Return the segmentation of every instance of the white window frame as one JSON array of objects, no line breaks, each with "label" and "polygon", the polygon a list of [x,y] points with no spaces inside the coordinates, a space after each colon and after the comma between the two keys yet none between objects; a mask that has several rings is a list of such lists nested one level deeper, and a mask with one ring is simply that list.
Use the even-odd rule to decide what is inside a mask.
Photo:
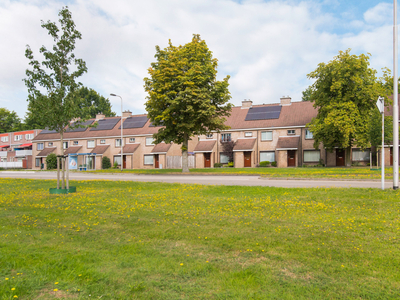
[{"label": "white window frame", "polygon": [[87,143],[87,148],[95,148],[95,140],[88,140]]},{"label": "white window frame", "polygon": [[154,143],[153,145],[154,138],[152,137],[146,137],[146,141],[145,145],[148,146],[154,146]]},{"label": "white window frame", "polygon": [[80,143],[77,141],[73,141],[73,145],[78,145]]},{"label": "white window frame", "polygon": [[304,150],[303,155],[303,162],[306,163],[319,163],[320,159],[321,159],[321,155],[320,150]]},{"label": "white window frame", "polygon": [[53,146],[53,142],[48,142],[48,146],[51,147]]},{"label": "white window frame", "polygon": [[144,155],[144,165],[153,165],[154,163],[154,155]]},{"label": "white window frame", "polygon": [[369,162],[370,160],[370,149],[360,150],[362,149],[353,149],[352,152],[352,161],[359,162]]},{"label": "white window frame", "polygon": [[313,133],[308,129],[306,129],[305,135],[305,139],[313,139]]},{"label": "white window frame", "polygon": [[253,135],[253,133],[251,132],[245,132],[245,135],[243,136],[248,137],[252,137]]},{"label": "white window frame", "polygon": [[[260,154],[260,162],[265,161],[273,162],[276,161],[275,152],[276,151],[261,151]],[[268,158],[269,155],[270,156],[273,155],[273,159]],[[267,157],[265,157],[266,155]]]},{"label": "white window frame", "polygon": [[32,140],[34,138],[34,134],[32,133],[30,134],[25,134],[25,139],[28,140]]},{"label": "white window frame", "polygon": [[63,144],[63,149],[68,149],[69,143],[68,145],[68,141],[64,141]]},{"label": "white window frame", "polygon": [[44,143],[37,143],[37,150],[39,151],[44,149]]},{"label": "white window frame", "polygon": [[208,139],[212,139],[213,137],[213,133],[208,133],[210,134],[206,134],[206,138]]},{"label": "white window frame", "polygon": [[120,139],[115,139],[115,147],[121,147],[121,139],[119,138]]},{"label": "white window frame", "polygon": [[297,132],[293,129],[289,129],[291,130],[287,130],[287,135],[295,135],[296,133]]},{"label": "white window frame", "polygon": [[129,142],[131,143],[135,143],[135,138],[129,138]]},{"label": "white window frame", "polygon": [[106,142],[106,140],[105,139],[101,139],[100,142],[100,144],[105,144]]},{"label": "white window frame", "polygon": [[14,135],[14,141],[18,141],[22,140],[22,135]]},{"label": "white window frame", "polygon": [[2,142],[8,142],[8,136],[2,136],[1,139]]},{"label": "white window frame", "polygon": [[35,167],[41,167],[41,158],[35,158]]},{"label": "white window frame", "polygon": [[232,140],[231,137],[231,133],[222,133],[221,136],[221,142],[230,142]]},{"label": "white window frame", "polygon": [[[261,134],[261,141],[272,141],[273,139],[273,131],[262,131]],[[270,134],[270,138],[269,136]]]},{"label": "white window frame", "polygon": [[113,165],[114,165],[116,161],[120,167],[121,165],[121,155],[115,155],[113,161]]},{"label": "white window frame", "polygon": [[225,164],[229,163],[229,156],[222,152],[220,154],[220,163]]}]

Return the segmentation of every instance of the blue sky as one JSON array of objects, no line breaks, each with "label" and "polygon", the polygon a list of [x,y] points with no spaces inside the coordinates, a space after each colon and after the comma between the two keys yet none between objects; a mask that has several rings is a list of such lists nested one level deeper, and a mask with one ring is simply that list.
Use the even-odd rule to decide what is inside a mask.
[{"label": "blue sky", "polygon": [[[40,25],[40,20],[58,20],[57,14],[63,5],[68,5],[78,29],[84,38],[76,44],[76,56],[87,61],[88,73],[81,77],[82,83],[106,97],[112,92],[123,97],[124,108],[136,113],[144,113],[145,94],[142,81],[154,59],[155,46],[166,47],[169,39],[176,45],[189,43],[193,33],[200,34],[219,62],[218,79],[230,75],[231,102],[239,106],[242,100],[250,99],[255,103],[278,103],[281,96],[291,96],[293,101],[301,101],[301,92],[311,84],[306,75],[314,70],[319,62],[328,62],[341,50],[352,49],[352,54],[371,53],[371,66],[379,72],[384,67],[393,68],[392,56],[393,22],[393,1],[311,0],[306,1],[216,0],[113,0],[74,0],[66,1],[22,0],[0,0],[0,93],[0,106],[17,112],[20,117],[24,117],[27,106],[27,91],[22,80],[29,62],[23,54],[28,43],[35,52],[35,58],[41,59],[38,50],[42,44],[51,47],[52,42],[47,33]],[[120,99],[111,97],[112,109],[120,114]]]}]

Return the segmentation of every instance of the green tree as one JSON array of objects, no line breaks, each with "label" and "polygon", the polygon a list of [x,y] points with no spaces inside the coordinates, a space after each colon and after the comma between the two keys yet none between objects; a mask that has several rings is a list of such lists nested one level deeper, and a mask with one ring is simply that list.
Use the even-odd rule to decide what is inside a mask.
[{"label": "green tree", "polygon": [[312,88],[310,85],[306,90],[302,92],[302,101],[310,101],[310,96],[312,93]]},{"label": "green tree", "polygon": [[385,96],[385,90],[376,78],[376,71],[369,67],[369,55],[360,54],[359,56],[350,54],[350,49],[344,51],[340,51],[338,56],[328,63],[320,63],[316,70],[307,75],[309,79],[316,80],[310,89],[309,100],[314,103],[314,107],[318,109],[317,117],[307,124],[314,136],[314,147],[318,147],[321,141],[328,150],[338,147],[346,149],[346,165],[351,166],[350,151],[352,145],[357,145],[358,147],[365,148],[369,146],[368,121],[377,100],[380,95]]},{"label": "green tree", "polygon": [[81,87],[77,92],[77,96],[83,100],[79,102],[83,113],[86,113],[81,115],[81,118],[95,118],[96,114],[103,113],[107,117],[113,117],[117,114],[111,110],[111,105],[109,99],[106,98],[97,93],[95,90],[85,87]]},{"label": "green tree", "polygon": [[12,132],[17,131],[23,129],[22,126],[20,118],[18,116],[15,111],[9,111],[8,109],[4,108],[0,108],[0,133]]},{"label": "green tree", "polygon": [[[59,15],[60,29],[55,22],[47,21],[46,23],[42,21],[42,27],[48,30],[48,34],[52,37],[55,43],[52,48],[53,51],[49,50],[43,45],[40,49],[40,53],[44,55],[44,59],[41,63],[34,59],[33,53],[28,44],[25,55],[30,60],[29,65],[33,68],[25,70],[27,78],[24,81],[29,93],[28,99],[30,112],[41,118],[44,126],[51,130],[55,130],[60,134],[61,146],[63,143],[63,136],[67,125],[70,125],[70,121],[75,118],[80,117],[82,113],[80,106],[81,99],[77,95],[77,91],[80,87],[82,83],[76,82],[77,78],[87,71],[86,63],[81,59],[77,59],[74,54],[75,44],[77,39],[81,39],[81,33],[77,30],[68,7],[65,7],[60,10]],[[61,155],[63,155],[63,147],[60,147]]]},{"label": "green tree", "polygon": [[55,153],[50,153],[46,158],[46,160],[47,170],[56,169],[57,167],[57,157]]},{"label": "green tree", "polygon": [[102,161],[102,169],[107,169],[111,168],[111,163],[110,159],[106,156],[103,156]]},{"label": "green tree", "polygon": [[231,110],[232,105],[228,102],[231,97],[228,88],[229,75],[221,81],[216,81],[217,69],[217,59],[212,57],[212,53],[208,48],[204,40],[201,40],[200,36],[195,34],[191,42],[183,46],[175,47],[169,40],[169,46],[163,50],[156,46],[156,62],[151,64],[149,70],[150,78],[144,78],[146,92],[148,92],[146,107],[150,120],[157,126],[163,126],[154,136],[156,144],[163,141],[167,143],[172,142],[182,145],[182,172],[189,172],[188,165],[188,141],[192,136],[227,129],[224,123]]}]

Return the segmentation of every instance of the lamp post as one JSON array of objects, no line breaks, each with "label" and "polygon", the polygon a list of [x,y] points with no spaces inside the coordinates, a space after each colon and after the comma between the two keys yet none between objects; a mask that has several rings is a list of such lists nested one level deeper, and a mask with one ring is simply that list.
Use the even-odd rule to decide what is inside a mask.
[{"label": "lamp post", "polygon": [[112,96],[119,97],[121,100],[121,171],[123,171],[123,114],[122,97],[118,95],[111,93],[110,96]]},{"label": "lamp post", "polygon": [[394,10],[394,14],[393,35],[393,71],[393,130],[393,189],[396,190],[399,188],[399,135],[398,131],[399,125],[399,119],[398,112],[399,114],[398,99],[398,75],[397,71],[398,67],[398,39],[397,16],[397,0],[394,0],[393,3]]}]

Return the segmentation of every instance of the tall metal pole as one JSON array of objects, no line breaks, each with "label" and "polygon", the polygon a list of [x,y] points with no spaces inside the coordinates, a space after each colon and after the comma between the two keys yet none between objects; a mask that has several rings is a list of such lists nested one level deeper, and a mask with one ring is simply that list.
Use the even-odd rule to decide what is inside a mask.
[{"label": "tall metal pole", "polygon": [[397,0],[393,0],[394,12],[393,38],[393,60],[394,68],[393,66],[394,71],[393,88],[393,189],[396,190],[399,188],[399,139],[398,128],[399,124],[398,123],[399,119],[398,114],[399,110],[398,107],[398,75],[397,71],[398,67],[398,41],[397,18]]},{"label": "tall metal pole", "polygon": [[123,171],[123,106],[122,97],[118,95],[112,93],[109,95],[119,97],[121,100],[121,171]]},{"label": "tall metal pole", "polygon": [[381,164],[381,187],[383,191],[385,188],[385,162],[384,143],[384,99],[382,96],[382,108],[383,108],[381,113],[382,117],[382,145]]}]

